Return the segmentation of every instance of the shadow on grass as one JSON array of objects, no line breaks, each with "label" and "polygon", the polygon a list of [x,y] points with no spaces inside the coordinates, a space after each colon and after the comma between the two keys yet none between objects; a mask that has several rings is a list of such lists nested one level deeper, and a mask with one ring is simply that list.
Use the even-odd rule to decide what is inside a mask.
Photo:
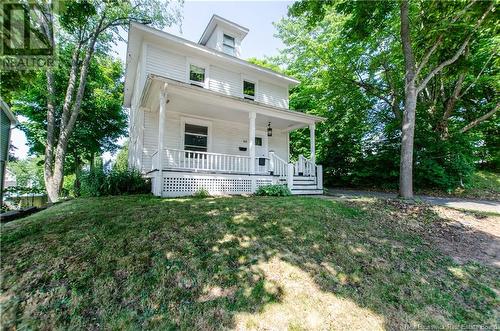
[{"label": "shadow on grass", "polygon": [[48,210],[2,229],[2,324],[7,328],[59,328],[176,329],[267,328],[281,326],[288,328],[387,328],[391,329],[475,325],[493,326],[496,296],[492,288],[498,287],[498,270],[473,263],[458,265],[450,258],[439,253],[426,238],[422,231],[442,221],[439,216],[426,209],[401,213],[396,207],[379,202],[342,203],[312,198],[276,198],[158,199],[145,196],[77,200]]}]

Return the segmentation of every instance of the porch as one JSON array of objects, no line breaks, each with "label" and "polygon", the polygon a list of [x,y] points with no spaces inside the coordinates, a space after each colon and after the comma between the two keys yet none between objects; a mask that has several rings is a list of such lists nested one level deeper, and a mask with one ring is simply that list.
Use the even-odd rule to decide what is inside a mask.
[{"label": "porch", "polygon": [[[200,189],[205,189],[211,194],[234,194],[253,193],[260,185],[277,184],[286,184],[295,194],[322,194],[322,167],[315,164],[315,122],[320,119],[305,114],[224,95],[158,76],[150,76],[146,82],[141,105],[145,115],[144,126],[149,133],[144,132],[142,146],[145,151],[142,168],[152,180],[154,194],[164,196],[179,196],[192,194]],[[291,162],[289,152],[289,131],[308,126],[310,130],[310,159],[301,155],[296,162]]]}]

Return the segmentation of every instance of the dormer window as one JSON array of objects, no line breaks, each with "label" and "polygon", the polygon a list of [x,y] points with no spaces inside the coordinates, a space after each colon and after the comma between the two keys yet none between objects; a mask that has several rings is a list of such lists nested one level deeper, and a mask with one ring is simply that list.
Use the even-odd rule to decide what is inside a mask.
[{"label": "dormer window", "polygon": [[217,15],[213,15],[203,33],[199,41],[200,44],[232,56],[239,57],[241,56],[240,46],[244,38],[245,38],[249,31],[248,29],[234,22],[228,20]]},{"label": "dormer window", "polygon": [[256,83],[245,80],[243,82],[243,95],[244,99],[253,100],[255,100],[255,84]]},{"label": "dormer window", "polygon": [[191,84],[203,87],[205,86],[205,68],[191,64],[190,63],[189,70],[189,79]]},{"label": "dormer window", "polygon": [[235,56],[235,38],[225,34],[223,34],[223,50],[226,54],[230,55]]}]

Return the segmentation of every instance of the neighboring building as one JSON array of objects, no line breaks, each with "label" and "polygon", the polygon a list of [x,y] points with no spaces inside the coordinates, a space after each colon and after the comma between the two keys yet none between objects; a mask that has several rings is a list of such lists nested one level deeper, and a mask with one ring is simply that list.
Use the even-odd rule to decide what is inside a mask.
[{"label": "neighboring building", "polygon": [[[289,89],[300,82],[295,79],[250,63],[240,58],[242,42],[249,30],[214,14],[198,44],[137,23],[132,23],[129,29],[124,102],[125,106],[130,108],[129,141],[129,167],[137,169],[152,179],[154,194],[160,196],[178,196],[189,195],[203,188],[213,194],[238,194],[254,192],[258,186],[275,183],[287,184],[295,194],[322,194],[322,167],[315,164],[315,124],[325,119],[289,109]],[[310,160],[301,155],[296,163],[290,163],[289,140],[290,131],[308,126],[311,133]]]},{"label": "neighboring building", "polygon": [[3,203],[3,195],[5,176],[5,172],[8,160],[10,141],[10,134],[13,127],[17,125],[17,121],[14,115],[10,110],[7,104],[0,98],[0,108],[1,112],[0,119],[1,134],[0,139],[0,197],[0,203]]},{"label": "neighboring building", "polygon": [[4,184],[3,189],[6,189],[10,187],[16,187],[17,185],[17,178],[14,172],[13,172],[7,168],[6,167],[4,178]]}]

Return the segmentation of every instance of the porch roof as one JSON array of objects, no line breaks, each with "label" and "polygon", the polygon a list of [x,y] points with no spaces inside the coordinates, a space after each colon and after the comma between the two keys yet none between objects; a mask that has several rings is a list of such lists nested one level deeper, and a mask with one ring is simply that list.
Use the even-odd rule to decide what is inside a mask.
[{"label": "porch roof", "polygon": [[[214,113],[219,112],[219,116],[226,120],[240,118],[246,122],[247,116],[241,116],[245,113],[254,112],[260,117],[262,122],[273,121],[273,126],[282,129],[291,130],[304,127],[318,122],[325,121],[324,117],[312,115],[297,111],[286,109],[264,104],[260,102],[245,99],[220,93],[161,76],[152,74],[149,74],[145,83],[140,100],[140,106],[154,110],[159,107],[159,97],[155,97],[160,90],[163,84],[167,84],[167,90],[170,102],[170,96],[179,97],[171,99],[183,99],[184,101],[174,100],[175,104],[189,108],[189,105],[198,102],[206,103],[205,112],[210,113],[211,108]],[[218,105],[222,109],[216,109]]]}]

